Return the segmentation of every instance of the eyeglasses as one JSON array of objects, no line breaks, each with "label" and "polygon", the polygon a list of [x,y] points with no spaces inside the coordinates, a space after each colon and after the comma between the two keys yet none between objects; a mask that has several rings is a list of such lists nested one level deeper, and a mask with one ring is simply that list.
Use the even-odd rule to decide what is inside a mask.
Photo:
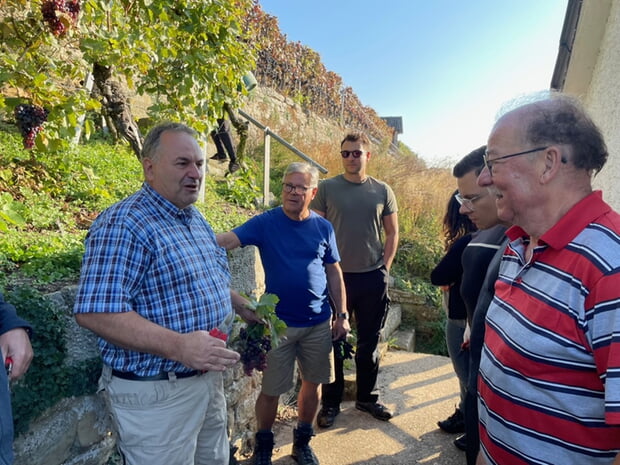
[{"label": "eyeglasses", "polygon": [[309,190],[313,188],[304,186],[294,185],[287,183],[283,183],[283,188],[284,192],[289,193],[295,193],[300,195],[304,195]]},{"label": "eyeglasses", "polygon": [[460,205],[465,207],[472,212],[475,211],[474,202],[475,202],[486,195],[486,192],[470,197],[464,197],[459,193],[455,194],[454,197],[459,204]]},{"label": "eyeglasses", "polygon": [[507,155],[498,157],[491,160],[487,157],[489,156],[487,152],[483,155],[484,165],[488,169],[491,176],[493,175],[493,165],[499,160],[506,159],[518,156],[536,152],[538,151],[545,150],[550,147],[546,146],[544,147],[540,147],[525,151]]},{"label": "eyeglasses", "polygon": [[348,158],[350,154],[351,155],[356,159],[361,157],[364,153],[363,151],[359,150],[353,150],[351,151],[345,150],[340,151],[342,158]]}]

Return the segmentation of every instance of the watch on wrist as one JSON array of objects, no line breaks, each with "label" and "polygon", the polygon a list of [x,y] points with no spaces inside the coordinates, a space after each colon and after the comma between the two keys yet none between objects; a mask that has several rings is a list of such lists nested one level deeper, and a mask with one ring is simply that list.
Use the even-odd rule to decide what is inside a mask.
[{"label": "watch on wrist", "polygon": [[337,318],[346,319],[344,320],[348,319],[348,313],[344,312],[336,314]]}]

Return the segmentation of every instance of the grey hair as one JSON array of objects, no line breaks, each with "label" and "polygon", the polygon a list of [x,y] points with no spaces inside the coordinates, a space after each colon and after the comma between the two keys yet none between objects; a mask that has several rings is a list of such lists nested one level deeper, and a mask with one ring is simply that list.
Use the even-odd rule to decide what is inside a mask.
[{"label": "grey hair", "polygon": [[520,99],[521,106],[513,109],[517,111],[522,108],[526,112],[523,116],[525,141],[534,145],[555,144],[563,144],[570,147],[569,159],[577,169],[582,169],[598,173],[606,163],[608,156],[607,146],[600,130],[588,114],[579,100],[568,95],[558,92],[537,93],[530,101]]},{"label": "grey hair", "polygon": [[178,132],[183,132],[195,137],[197,136],[196,131],[183,123],[171,122],[165,122],[157,125],[150,130],[144,140],[142,149],[140,155],[140,160],[149,159],[156,160],[158,155],[157,152],[162,134],[167,131]]},{"label": "grey hair", "polygon": [[314,166],[304,162],[293,162],[287,166],[283,176],[283,181],[290,174],[294,173],[309,174],[310,176],[310,187],[317,187],[319,178],[319,173],[318,169]]}]

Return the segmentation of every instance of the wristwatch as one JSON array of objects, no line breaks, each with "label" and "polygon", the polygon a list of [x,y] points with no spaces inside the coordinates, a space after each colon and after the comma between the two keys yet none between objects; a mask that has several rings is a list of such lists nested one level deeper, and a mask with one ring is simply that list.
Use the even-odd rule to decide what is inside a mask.
[{"label": "wristwatch", "polygon": [[337,318],[346,319],[344,320],[348,319],[348,313],[344,312],[342,313],[338,313],[336,316]]}]

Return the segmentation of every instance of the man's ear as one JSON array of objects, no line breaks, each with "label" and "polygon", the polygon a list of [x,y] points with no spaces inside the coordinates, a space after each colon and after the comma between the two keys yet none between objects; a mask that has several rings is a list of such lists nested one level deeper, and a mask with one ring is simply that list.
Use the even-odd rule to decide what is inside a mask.
[{"label": "man's ear", "polygon": [[547,148],[544,153],[544,170],[541,174],[540,179],[542,184],[546,184],[555,177],[558,173],[562,166],[562,165],[566,163],[564,155],[562,153],[561,148],[555,145],[552,145]]},{"label": "man's ear", "polygon": [[142,158],[142,163],[144,176],[146,181],[152,181],[153,175],[153,162],[152,160],[148,158],[144,158],[143,160]]}]

